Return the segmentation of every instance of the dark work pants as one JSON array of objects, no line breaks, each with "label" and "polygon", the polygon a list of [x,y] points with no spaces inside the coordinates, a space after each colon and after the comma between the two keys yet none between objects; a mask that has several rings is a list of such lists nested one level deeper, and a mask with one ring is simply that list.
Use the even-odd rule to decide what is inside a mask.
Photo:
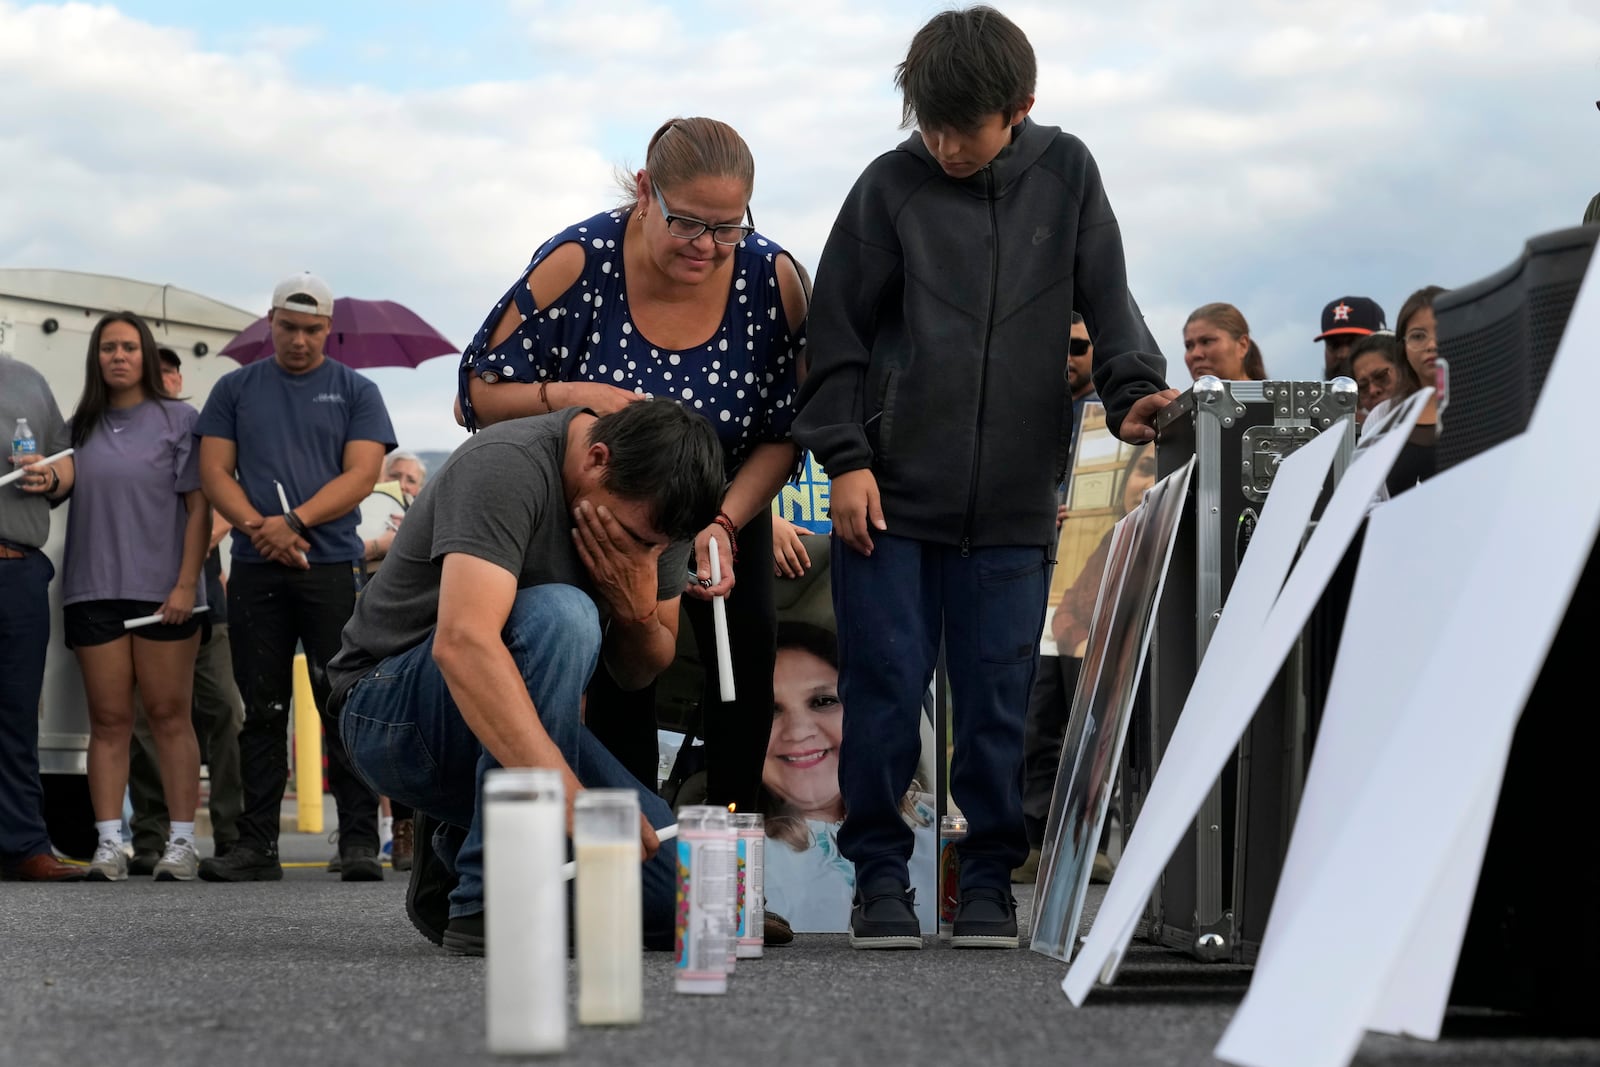
[{"label": "dark work pants", "polygon": [[[770,512],[763,511],[739,531],[734,591],[725,601],[737,699],[729,704],[721,702],[712,604],[685,595],[681,601],[681,624],[692,625],[706,681],[701,703],[701,728],[707,767],[707,804],[736,804],[741,811],[758,811],[762,769],[771,732],[776,632]],[[597,670],[587,694],[585,722],[596,736],[640,782],[656,783],[658,761],[654,685],[635,692],[621,691],[605,670]]]},{"label": "dark work pants", "polygon": [[963,555],[958,548],[873,532],[874,554],[864,557],[835,538],[831,551],[832,589],[839,632],[840,696],[844,708],[839,775],[846,816],[838,837],[840,852],[855,865],[858,888],[887,880],[904,885],[915,838],[899,809],[918,762],[923,695],[932,677],[942,635],[953,700],[952,798],[968,821],[968,835],[959,845],[962,890],[983,887],[1009,891],[1010,872],[1028,855],[1022,808],[1023,730],[1046,602],[1047,574],[1044,547],[985,547]]},{"label": "dark work pants", "polygon": [[[243,720],[243,705],[233,672],[228,624],[212,625],[209,637],[199,648],[194,676],[193,715],[196,734],[204,743],[203,755],[207,770],[212,836],[219,855],[238,839],[237,823],[243,808],[243,789],[238,740]],[[130,755],[129,789],[133,812],[131,824],[135,853],[161,853],[171,830],[153,737],[141,704],[136,703],[136,716]]]},{"label": "dark work pants", "polygon": [[55,568],[42,552],[30,549],[22,559],[0,559],[0,862],[15,863],[51,850],[42,812],[42,792],[38,763],[39,707],[47,651],[51,630],[47,589]]},{"label": "dark work pants", "polygon": [[1082,662],[1078,657],[1041,655],[1031,691],[1024,734],[1024,774],[1023,807],[1030,847],[1038,848],[1042,846],[1067,729],[1071,705]]},{"label": "dark work pants", "polygon": [[[288,775],[287,732],[292,693],[292,670],[297,641],[305,653],[313,695],[322,716],[329,765],[328,780],[337,807],[341,852],[357,845],[377,850],[377,797],[352,768],[337,729],[327,715],[329,688],[326,665],[339,649],[342,629],[352,613],[361,573],[359,564],[313,564],[305,571],[277,564],[235,561],[228,585],[228,613],[235,641],[232,649],[234,673],[246,712],[239,743],[244,790],[244,811],[239,821],[239,843],[275,851],[281,807]],[[320,802],[319,798],[301,798],[301,803]]]}]

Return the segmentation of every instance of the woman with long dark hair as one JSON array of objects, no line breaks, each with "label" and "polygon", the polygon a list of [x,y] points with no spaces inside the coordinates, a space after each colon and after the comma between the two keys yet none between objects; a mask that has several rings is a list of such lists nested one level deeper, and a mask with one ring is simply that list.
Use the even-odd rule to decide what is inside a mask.
[{"label": "woman with long dark hair", "polygon": [[[83,391],[70,423],[77,473],[67,531],[63,584],[65,639],[79,660],[89,707],[88,777],[99,842],[89,869],[89,880],[119,881],[128,877],[120,830],[137,685],[154,739],[171,828],[167,846],[154,871],[157,880],[193,880],[198,870],[193,828],[199,789],[199,752],[190,717],[192,687],[204,594],[201,573],[209,542],[210,509],[199,487],[198,452],[193,431],[199,412],[182,400],[165,395],[157,346],[146,322],[124,311],[104,316],[91,334]],[[128,623],[153,616],[159,621],[129,628]]]},{"label": "woman with long dark hair", "polygon": [[[1414,292],[1405,301],[1396,320],[1396,332],[1403,346],[1405,361],[1413,374],[1389,398],[1377,404],[1368,415],[1365,426],[1382,425],[1385,413],[1424,386],[1435,387],[1438,351],[1434,300],[1447,289],[1431,284]],[[1427,401],[1386,480],[1386,487],[1390,498],[1435,474],[1438,425],[1438,396],[1436,391]]]}]

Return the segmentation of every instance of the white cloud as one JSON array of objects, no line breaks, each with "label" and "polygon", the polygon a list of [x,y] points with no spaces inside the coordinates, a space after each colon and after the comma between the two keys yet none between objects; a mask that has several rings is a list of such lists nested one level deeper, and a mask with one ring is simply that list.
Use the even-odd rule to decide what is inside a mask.
[{"label": "white cloud", "polygon": [[[335,42],[360,55],[382,55],[396,43],[364,38],[334,41],[324,26],[262,26],[204,47],[194,29],[156,27],[103,7],[0,4],[0,152],[7,174],[0,226],[4,265],[92,270],[181,285],[250,308],[262,307],[274,280],[293,269],[316,268],[347,294],[400,300],[461,344],[547,235],[614,202],[613,168],[640,165],[647,136],[672,114],[712,114],[736,125],[757,154],[756,219],[813,266],[841,198],[866,161],[903,138],[891,75],[913,32],[936,9],[925,3],[759,5],[723,0],[695,5],[518,0],[490,16],[504,59],[479,78],[402,91],[297,74],[298,51]],[[1404,10],[1373,0],[1245,3],[1222,13],[1175,0],[1116,5],[1004,5],[1033,39],[1041,63],[1036,119],[1073,130],[1094,150],[1125,233],[1131,282],[1171,363],[1174,383],[1186,384],[1178,339],[1189,309],[1225,299],[1246,311],[1274,374],[1311,374],[1320,364],[1311,338],[1322,303],[1347,291],[1372,295],[1392,313],[1413,287],[1464,284],[1509,262],[1529,235],[1575,223],[1600,182],[1596,14],[1581,2],[1435,2]],[[416,447],[447,446],[460,438],[448,415],[454,376],[447,358],[414,374],[381,376],[403,440]]]}]

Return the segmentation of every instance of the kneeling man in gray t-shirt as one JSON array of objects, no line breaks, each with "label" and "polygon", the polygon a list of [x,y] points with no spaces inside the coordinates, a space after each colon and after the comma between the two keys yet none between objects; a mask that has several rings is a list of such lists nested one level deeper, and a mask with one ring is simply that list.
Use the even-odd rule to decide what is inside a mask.
[{"label": "kneeling man in gray t-shirt", "polygon": [[675,656],[679,610],[693,536],[717,514],[723,479],[721,451],[710,423],[672,401],[646,400],[602,417],[578,408],[496,424],[460,447],[416,498],[380,571],[364,590],[329,669],[332,709],[354,765],[374,789],[442,825],[434,838],[437,862],[421,859],[430,842],[421,840],[407,907],[413,921],[429,939],[461,953],[482,954],[483,922],[481,787],[483,772],[498,766],[558,769],[566,780],[569,834],[573,796],[585,787],[635,788],[641,795],[646,944],[667,948],[672,940],[675,873],[652,828],[670,824],[673,813],[650,786],[634,779],[581,724],[580,699],[600,659],[624,688],[646,686]]}]

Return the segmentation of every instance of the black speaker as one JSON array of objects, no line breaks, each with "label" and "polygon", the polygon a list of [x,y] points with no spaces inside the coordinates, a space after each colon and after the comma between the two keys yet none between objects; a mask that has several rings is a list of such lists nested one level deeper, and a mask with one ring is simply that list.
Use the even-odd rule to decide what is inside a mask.
[{"label": "black speaker", "polygon": [[1600,719],[1581,695],[1591,687],[1594,633],[1600,626],[1600,569],[1593,551],[1515,733],[1450,999],[1453,1005],[1485,1007],[1525,1014],[1555,1030],[1600,1034],[1600,975],[1594,963],[1600,952],[1600,925],[1588,913],[1600,898],[1600,852],[1591,841],[1597,810],[1594,788],[1594,755],[1600,748]]},{"label": "black speaker", "polygon": [[1586,226],[1551,232],[1528,240],[1520,257],[1500,271],[1477,282],[1439,295],[1435,303],[1439,356],[1448,366],[1446,397],[1437,444],[1437,470],[1441,472],[1525,430],[1591,258],[1600,226]]},{"label": "black speaker", "polygon": [[[1600,1033],[1600,975],[1593,963],[1600,951],[1600,925],[1586,914],[1600,897],[1600,852],[1588,840],[1599,809],[1593,787],[1595,753],[1600,750],[1600,720],[1584,697],[1591,685],[1594,634],[1600,626],[1600,569],[1593,548],[1516,730],[1450,999],[1453,1005],[1487,1007],[1524,1014],[1556,1029]],[[1443,470],[1526,430],[1600,233],[1600,226],[1555,231],[1529,240],[1521,256],[1499,273],[1436,298],[1439,356],[1448,363],[1447,399],[1438,440],[1438,470]],[[1515,580],[1515,562],[1508,560],[1507,580]]]}]

